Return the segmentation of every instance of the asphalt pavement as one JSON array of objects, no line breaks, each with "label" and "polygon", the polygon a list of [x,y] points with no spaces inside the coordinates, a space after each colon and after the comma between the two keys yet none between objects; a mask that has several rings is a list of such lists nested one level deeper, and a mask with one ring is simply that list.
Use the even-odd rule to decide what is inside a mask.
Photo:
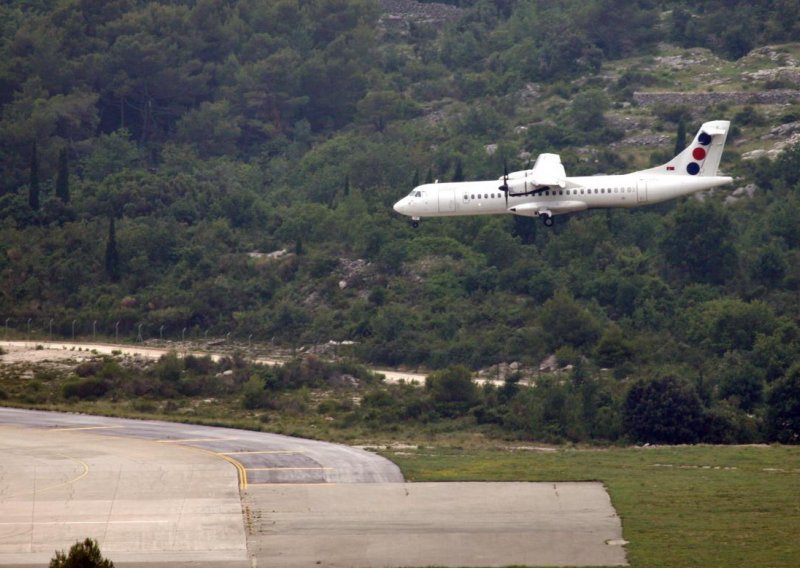
[{"label": "asphalt pavement", "polygon": [[570,566],[625,565],[621,524],[601,483],[404,483],[399,469],[386,459],[358,448],[273,434],[194,425],[0,408],[0,566],[42,566],[58,551],[88,536],[97,539],[104,554],[120,567],[167,566],[218,566],[222,568],[326,566],[332,567],[565,565]]}]

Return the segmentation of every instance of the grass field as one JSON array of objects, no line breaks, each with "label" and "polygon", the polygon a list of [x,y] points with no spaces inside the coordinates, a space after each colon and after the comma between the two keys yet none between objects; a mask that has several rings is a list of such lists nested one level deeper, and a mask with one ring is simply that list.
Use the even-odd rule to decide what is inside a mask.
[{"label": "grass field", "polygon": [[410,481],[573,481],[598,480],[604,482],[622,522],[631,566],[797,566],[800,561],[800,447],[772,446],[688,446],[680,447],[627,448],[543,451],[469,449],[465,450],[424,448],[385,453],[387,457],[396,462]]}]

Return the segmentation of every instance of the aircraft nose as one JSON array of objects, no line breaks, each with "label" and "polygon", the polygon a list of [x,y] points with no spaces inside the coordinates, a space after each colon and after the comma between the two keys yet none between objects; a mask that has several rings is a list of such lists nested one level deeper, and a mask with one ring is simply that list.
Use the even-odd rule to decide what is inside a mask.
[{"label": "aircraft nose", "polygon": [[408,202],[407,198],[403,198],[394,204],[393,209],[398,213],[405,215],[407,214]]}]

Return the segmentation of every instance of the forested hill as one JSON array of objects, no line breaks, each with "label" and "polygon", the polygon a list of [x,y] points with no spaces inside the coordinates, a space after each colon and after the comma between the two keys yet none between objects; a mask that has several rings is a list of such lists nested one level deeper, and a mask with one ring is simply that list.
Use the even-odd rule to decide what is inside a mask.
[{"label": "forested hill", "polygon": [[[446,8],[364,0],[10,0],[0,5],[0,316],[11,330],[44,334],[52,318],[55,334],[104,334],[135,338],[141,323],[145,338],[215,335],[293,346],[352,340],[356,357],[376,363],[440,368],[459,362],[476,369],[516,361],[531,367],[554,352],[559,365],[574,364],[591,375],[607,367],[620,382],[669,373],[692,383],[707,405],[719,404],[738,421],[763,406],[765,386],[784,377],[800,353],[800,206],[798,202],[800,105],[800,1],[456,1]],[[518,169],[542,151],[561,152],[568,174],[614,173],[663,162],[704,119],[732,119],[734,124],[722,168],[736,177],[736,186],[699,199],[632,211],[592,212],[560,218],[552,231],[524,218],[429,220],[415,232],[390,207],[419,180],[498,178],[505,162]],[[641,94],[668,92],[665,104],[645,105]]]}]

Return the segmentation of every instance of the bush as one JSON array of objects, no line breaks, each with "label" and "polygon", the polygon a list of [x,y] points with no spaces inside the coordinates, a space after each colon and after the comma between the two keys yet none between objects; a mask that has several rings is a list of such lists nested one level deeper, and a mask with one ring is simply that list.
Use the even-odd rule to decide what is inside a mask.
[{"label": "bush", "polygon": [[245,409],[251,410],[261,408],[265,406],[267,400],[265,388],[265,380],[261,377],[257,375],[253,375],[243,386],[242,395],[242,404]]},{"label": "bush", "polygon": [[160,380],[167,382],[174,383],[178,381],[184,368],[184,364],[174,351],[162,356],[158,361],[155,368],[156,370],[156,374]]},{"label": "bush", "polygon": [[98,377],[88,377],[83,379],[67,381],[62,388],[62,393],[65,399],[94,400],[103,397],[109,389],[109,385],[105,379]]},{"label": "bush", "polygon": [[478,402],[478,392],[469,369],[463,366],[453,366],[444,370],[433,373],[426,378],[426,390],[429,392],[437,412],[443,417],[453,417],[466,414],[470,408]]},{"label": "bush", "polygon": [[79,364],[74,370],[75,374],[83,378],[91,376],[97,375],[101,369],[104,363],[97,361],[87,361]]},{"label": "bush", "polygon": [[215,365],[211,357],[207,355],[203,356],[187,355],[184,359],[184,366],[186,371],[193,374],[203,375],[212,373],[214,371]]},{"label": "bush", "polygon": [[49,568],[114,568],[113,562],[103,558],[96,540],[88,538],[82,542],[78,542],[71,547],[67,556],[63,551],[57,551],[55,557],[50,561]]},{"label": "bush", "polygon": [[152,401],[144,399],[138,399],[133,402],[132,406],[135,411],[142,413],[148,414],[152,414],[156,412],[158,408],[156,404]]}]

